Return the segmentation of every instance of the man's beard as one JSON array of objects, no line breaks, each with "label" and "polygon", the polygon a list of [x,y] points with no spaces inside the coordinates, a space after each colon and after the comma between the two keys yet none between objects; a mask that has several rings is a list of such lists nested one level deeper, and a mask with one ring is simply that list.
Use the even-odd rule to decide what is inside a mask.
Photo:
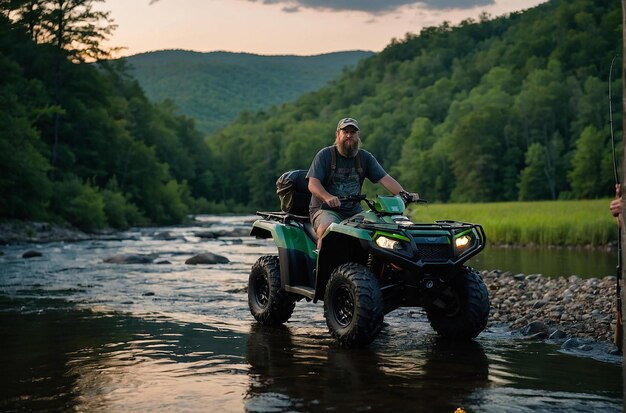
[{"label": "man's beard", "polygon": [[350,158],[355,157],[359,150],[361,146],[361,141],[359,137],[355,139],[345,140],[342,142],[338,142],[337,145],[339,149],[340,154],[345,157]]}]

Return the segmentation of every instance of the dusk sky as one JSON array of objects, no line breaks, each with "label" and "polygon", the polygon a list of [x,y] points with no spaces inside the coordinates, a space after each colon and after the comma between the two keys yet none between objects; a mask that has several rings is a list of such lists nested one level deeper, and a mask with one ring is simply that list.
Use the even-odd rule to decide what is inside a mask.
[{"label": "dusk sky", "polygon": [[444,20],[454,24],[468,18],[476,18],[484,11],[494,17],[535,6],[547,0],[392,0],[388,1],[372,0],[146,0],[107,0],[98,7],[110,11],[118,27],[107,46],[127,47],[118,55],[123,56],[149,51],[168,49],[183,49],[207,52],[218,50],[272,55],[283,54],[310,55],[337,51],[354,50],[380,51],[394,38],[402,39],[407,32],[418,33],[424,27],[440,25]]}]

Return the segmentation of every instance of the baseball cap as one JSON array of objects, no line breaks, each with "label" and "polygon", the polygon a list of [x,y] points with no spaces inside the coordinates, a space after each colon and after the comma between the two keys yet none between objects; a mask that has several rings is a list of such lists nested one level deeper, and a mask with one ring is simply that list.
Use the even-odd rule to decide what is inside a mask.
[{"label": "baseball cap", "polygon": [[344,118],[339,121],[337,126],[337,130],[339,130],[343,129],[348,126],[352,126],[359,130],[359,126],[357,121],[355,119],[351,118]]}]

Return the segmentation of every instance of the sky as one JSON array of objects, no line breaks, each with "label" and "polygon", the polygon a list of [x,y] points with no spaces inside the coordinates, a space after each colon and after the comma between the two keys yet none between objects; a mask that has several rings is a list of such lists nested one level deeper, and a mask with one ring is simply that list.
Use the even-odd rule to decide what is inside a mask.
[{"label": "sky", "polygon": [[494,17],[536,6],[545,0],[300,0],[106,0],[97,7],[109,11],[117,28],[105,46],[112,47],[125,47],[115,56],[126,56],[151,51],[169,49],[181,49],[205,52],[218,51],[244,52],[266,55],[313,55],[338,51],[355,50],[382,51],[394,38],[403,39],[407,33],[419,33],[422,28],[439,25],[445,21],[455,24],[469,18],[476,19],[483,11]]}]

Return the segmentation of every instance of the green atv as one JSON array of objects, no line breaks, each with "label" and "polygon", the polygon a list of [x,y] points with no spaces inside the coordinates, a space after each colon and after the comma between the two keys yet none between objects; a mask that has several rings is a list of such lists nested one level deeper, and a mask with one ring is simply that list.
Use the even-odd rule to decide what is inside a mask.
[{"label": "green atv", "polygon": [[316,251],[316,236],[308,217],[284,212],[256,212],[261,218],[254,222],[250,235],[260,238],[273,238],[279,254],[260,257],[251,269],[248,287],[248,302],[251,313],[258,322],[265,325],[283,324],[291,317],[296,301],[303,299],[324,302],[324,313],[330,333],[343,346],[363,346],[373,341],[382,328],[384,315],[400,307],[423,307],[433,329],[441,336],[460,339],[474,338],[486,327],[490,306],[487,289],[478,272],[462,264],[485,248],[486,237],[481,225],[450,221],[414,224],[404,214],[406,201],[400,196],[377,196],[374,201],[359,195],[340,200],[344,202],[366,202],[370,209],[362,212],[338,224],[331,224],[323,236],[321,249]]}]

